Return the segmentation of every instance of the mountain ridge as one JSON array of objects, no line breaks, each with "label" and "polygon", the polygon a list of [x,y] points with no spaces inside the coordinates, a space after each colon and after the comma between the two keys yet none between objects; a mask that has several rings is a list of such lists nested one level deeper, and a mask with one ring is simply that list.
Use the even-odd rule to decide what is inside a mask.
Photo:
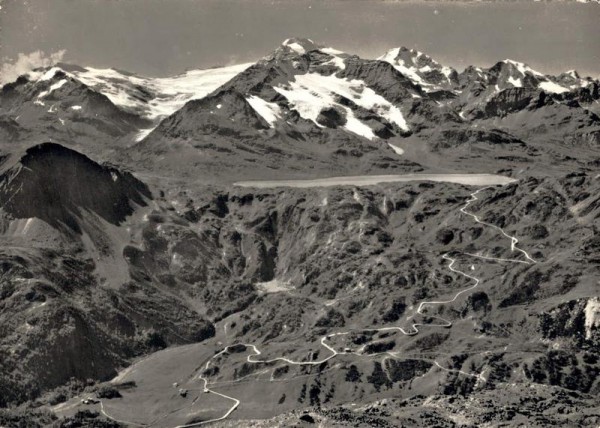
[{"label": "mountain ridge", "polygon": [[[565,140],[592,148],[600,138],[599,105],[600,83],[571,71],[557,76],[547,76],[520,62],[509,60],[498,61],[489,68],[469,66],[460,72],[444,66],[422,52],[402,47],[390,50],[378,59],[370,60],[322,46],[308,39],[291,38],[255,63],[209,70],[194,70],[172,78],[149,79],[129,73],[64,65],[35,71],[31,79],[24,77],[3,87],[4,98],[0,104],[0,134],[10,136],[26,146],[50,136],[62,144],[72,144],[74,131],[78,134],[77,147],[113,161],[124,160],[133,164],[141,162],[148,170],[170,175],[176,164],[189,175],[195,175],[196,165],[207,164],[208,168],[199,173],[213,175],[224,169],[239,168],[239,174],[231,179],[262,178],[258,171],[287,171],[289,177],[301,177],[303,169],[310,168],[322,176],[328,169],[338,175],[351,171],[384,174],[388,168],[413,172],[415,163],[425,168],[443,165],[454,156],[446,148],[479,146],[478,150],[488,150],[490,141],[504,134],[507,141],[522,140],[529,149],[517,149],[509,143],[495,146],[507,148],[500,158],[526,159],[532,149],[554,158],[562,149],[551,149],[545,141],[557,144]],[[68,104],[44,105],[56,95],[61,95],[72,85],[78,85],[88,93],[103,99],[105,107],[88,109],[82,94]],[[240,111],[236,119],[225,114],[226,110],[236,110],[232,103],[223,110],[205,100],[221,96],[235,93],[240,105],[248,103],[251,110]],[[477,142],[467,135],[493,135]],[[101,140],[111,151],[98,150],[97,140]],[[250,124],[257,120],[263,124],[257,130]],[[226,138],[214,141],[213,134]],[[428,155],[412,157],[415,152]]]},{"label": "mountain ridge", "polygon": [[595,351],[600,345],[599,263],[600,241],[600,133],[599,84],[572,71],[549,77],[518,61],[501,60],[487,68],[469,66],[459,73],[415,49],[393,48],[379,60],[361,58],[299,38],[291,38],[253,64],[152,79],[122,71],[60,64],[3,86],[0,95],[0,372],[0,425],[54,426],[187,426],[200,424],[280,426],[484,426],[496,423],[530,426],[597,426],[600,362]]}]

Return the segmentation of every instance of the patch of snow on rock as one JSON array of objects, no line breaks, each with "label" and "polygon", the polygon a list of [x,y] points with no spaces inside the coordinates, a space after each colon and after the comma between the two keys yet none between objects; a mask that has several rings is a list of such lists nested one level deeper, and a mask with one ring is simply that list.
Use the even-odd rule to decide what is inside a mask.
[{"label": "patch of snow on rock", "polygon": [[596,297],[588,299],[585,309],[585,321],[586,339],[591,339],[592,335],[592,329],[600,328],[600,298]]},{"label": "patch of snow on rock", "polygon": [[306,53],[305,52],[305,49],[300,44],[296,43],[292,43],[285,45],[287,46],[291,49],[297,53],[302,54]]},{"label": "patch of snow on rock", "polygon": [[347,121],[344,126],[347,130],[356,134],[364,137],[370,140],[376,139],[376,137],[371,128],[356,118],[352,110],[346,107],[347,117]]},{"label": "patch of snow on rock", "polygon": [[53,91],[58,89],[68,82],[67,81],[66,79],[63,79],[58,82],[50,86],[49,91],[50,94]]},{"label": "patch of snow on rock", "polygon": [[431,86],[421,78],[416,69],[411,67],[406,67],[403,61],[396,59],[400,52],[400,48],[396,48],[389,51],[383,56],[378,58],[378,60],[390,63],[396,69],[401,73],[406,76],[415,83],[421,85],[425,90],[427,86]]},{"label": "patch of snow on rock", "polygon": [[522,83],[521,79],[515,78],[514,78],[511,76],[508,77],[508,82],[515,87],[522,87]]},{"label": "patch of snow on rock", "polygon": [[[49,80],[53,78],[57,71],[61,71],[62,70],[58,67],[53,67],[46,72],[40,77],[39,76],[39,80],[44,81]],[[36,77],[34,76],[33,76],[34,78]]]},{"label": "patch of snow on rock", "polygon": [[388,143],[388,145],[395,153],[399,155],[403,155],[404,154],[404,150],[401,148],[392,144]]},{"label": "patch of snow on rock", "polygon": [[278,120],[281,114],[280,108],[277,104],[266,101],[259,97],[253,95],[246,99],[255,111],[268,122],[271,127],[273,127],[274,123]]},{"label": "patch of snow on rock", "polygon": [[336,55],[332,55],[332,59],[324,64],[325,65],[333,65],[341,70],[344,70],[346,66],[344,60],[345,59],[341,57]]},{"label": "patch of snow on rock", "polygon": [[508,59],[507,59],[502,62],[513,65],[520,73],[524,75],[527,73],[532,74],[539,77],[545,77],[543,74],[535,70],[534,70],[526,64],[516,61]]},{"label": "patch of snow on rock", "polygon": [[278,279],[274,279],[266,282],[259,282],[255,284],[255,285],[259,292],[266,293],[273,293],[290,291],[290,285],[289,281],[285,281]]},{"label": "patch of snow on rock", "polygon": [[140,129],[133,139],[137,142],[138,142],[142,140],[154,130],[156,128],[148,128],[144,129]]},{"label": "patch of snow on rock", "polygon": [[[113,69],[99,69],[88,67],[83,71],[74,71],[70,73],[84,84],[108,97],[111,102],[125,110],[134,112],[148,119],[158,120],[168,116],[181,108],[184,104],[193,99],[198,99],[207,95],[253,64],[248,63],[232,66],[200,70],[192,70],[177,76],[161,78],[152,78],[122,73]],[[144,93],[140,94],[138,87],[144,88]]]},{"label": "patch of snow on rock", "polygon": [[360,121],[348,107],[338,104],[335,100],[335,94],[351,100],[359,106],[374,112],[388,121],[395,124],[406,132],[409,128],[400,110],[369,87],[361,80],[350,80],[339,78],[333,75],[325,76],[315,73],[308,73],[295,76],[295,81],[290,82],[289,88],[275,87],[274,89],[288,99],[303,118],[311,120],[315,122],[321,110],[326,107],[337,106],[347,111],[347,122],[344,127],[352,132],[370,139],[376,138],[370,127]]},{"label": "patch of snow on rock", "polygon": [[326,47],[324,48],[320,48],[321,52],[331,55],[338,56],[336,55],[344,54],[344,52],[340,51],[330,47]]},{"label": "patch of snow on rock", "polygon": [[37,98],[42,98],[48,95],[55,90],[58,89],[68,82],[67,81],[66,79],[63,79],[58,82],[50,86],[48,90],[43,91],[38,94]]},{"label": "patch of snow on rock", "polygon": [[562,86],[550,81],[539,82],[539,87],[545,91],[548,92],[555,93],[559,93],[568,92],[568,89]]}]

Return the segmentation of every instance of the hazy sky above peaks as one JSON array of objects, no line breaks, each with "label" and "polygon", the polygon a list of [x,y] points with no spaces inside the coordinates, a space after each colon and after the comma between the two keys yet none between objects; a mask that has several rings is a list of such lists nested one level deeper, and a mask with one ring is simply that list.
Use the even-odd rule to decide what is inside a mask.
[{"label": "hazy sky above peaks", "polygon": [[489,66],[499,60],[509,58],[524,62],[543,72],[554,73],[575,68],[585,75],[600,76],[600,5],[596,3],[518,1],[514,2],[440,2],[344,0],[319,1],[223,0],[0,0],[0,57],[5,73],[9,72],[6,63],[23,67],[61,57],[63,61],[88,66],[117,68],[152,76],[172,75],[191,69],[255,61],[273,50],[286,38],[295,36],[311,38],[316,42],[367,58],[376,58],[391,48],[402,46],[421,50],[440,62],[461,69],[468,65]]}]

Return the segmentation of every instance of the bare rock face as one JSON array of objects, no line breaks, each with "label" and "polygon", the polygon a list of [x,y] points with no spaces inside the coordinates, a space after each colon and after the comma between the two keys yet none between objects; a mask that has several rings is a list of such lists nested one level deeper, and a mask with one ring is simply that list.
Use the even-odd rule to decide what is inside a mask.
[{"label": "bare rock face", "polygon": [[27,218],[36,217],[55,227],[66,226],[74,230],[79,231],[77,219],[84,211],[92,212],[110,223],[117,225],[133,212],[135,206],[145,206],[147,198],[152,197],[148,188],[129,173],[95,163],[84,155],[57,144],[45,143],[28,149],[18,162],[12,165],[4,164],[0,182],[0,206],[8,213],[16,218]]},{"label": "bare rock face", "polygon": [[498,116],[502,117],[510,113],[522,110],[531,104],[533,98],[532,93],[534,91],[522,88],[510,88],[501,92],[492,98],[485,106],[484,112],[486,116],[491,117]]},{"label": "bare rock face", "polygon": [[0,139],[4,141],[15,141],[20,139],[24,131],[22,127],[13,119],[7,115],[2,115],[0,118]]},{"label": "bare rock face", "polygon": [[316,119],[318,123],[329,128],[336,128],[343,125],[347,122],[345,112],[340,109],[332,108],[323,108]]},{"label": "bare rock face", "polygon": [[192,101],[174,115],[162,122],[152,135],[153,139],[164,138],[183,138],[206,134],[238,135],[242,137],[244,132],[255,133],[259,130],[267,129],[268,125],[262,117],[258,115],[242,95],[235,91],[224,91],[199,100]]},{"label": "bare rock face", "polygon": [[380,61],[372,61],[364,60],[354,57],[348,61],[344,70],[340,72],[341,77],[348,79],[359,79],[365,82],[377,92],[383,95],[392,102],[401,102],[411,98],[411,94],[422,94],[421,88],[413,83],[413,82],[398,71],[390,64]]}]

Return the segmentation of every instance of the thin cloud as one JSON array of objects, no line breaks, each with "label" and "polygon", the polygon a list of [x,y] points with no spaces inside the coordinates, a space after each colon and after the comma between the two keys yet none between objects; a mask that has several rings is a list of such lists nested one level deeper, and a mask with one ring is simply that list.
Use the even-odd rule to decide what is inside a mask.
[{"label": "thin cloud", "polygon": [[5,62],[0,69],[0,85],[4,85],[17,79],[20,75],[26,74],[39,67],[49,67],[61,61],[67,51],[63,49],[58,51],[48,54],[40,50],[29,53],[30,54],[19,53],[18,58],[13,62]]}]

